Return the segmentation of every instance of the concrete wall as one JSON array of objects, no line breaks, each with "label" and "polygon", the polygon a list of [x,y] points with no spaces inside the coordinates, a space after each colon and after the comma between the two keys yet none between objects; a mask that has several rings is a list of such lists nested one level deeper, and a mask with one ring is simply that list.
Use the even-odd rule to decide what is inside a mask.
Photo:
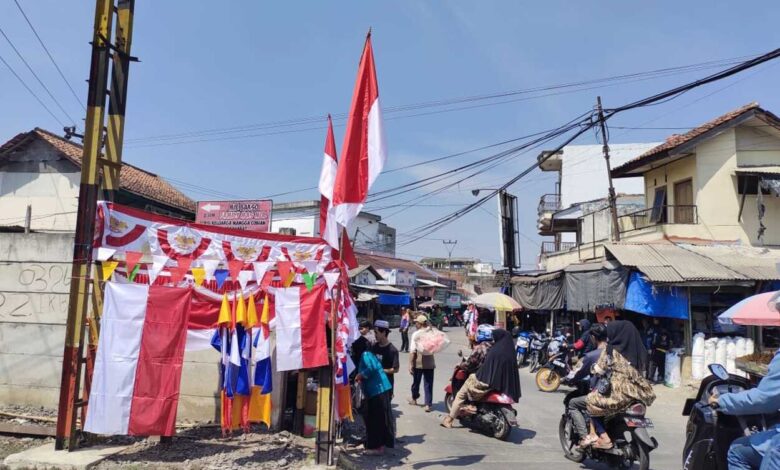
[{"label": "concrete wall", "polygon": [[[57,408],[69,290],[73,236],[66,234],[18,234],[0,233],[0,403],[32,405]],[[218,387],[217,351],[209,350],[185,354],[178,418],[194,420],[215,419],[218,409],[215,397]]]}]

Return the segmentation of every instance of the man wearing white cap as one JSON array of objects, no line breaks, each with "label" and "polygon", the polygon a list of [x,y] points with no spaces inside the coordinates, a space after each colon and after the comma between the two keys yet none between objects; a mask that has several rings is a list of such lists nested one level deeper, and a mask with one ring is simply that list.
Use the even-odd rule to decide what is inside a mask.
[{"label": "man wearing white cap", "polygon": [[435,364],[434,355],[418,348],[418,339],[423,332],[430,332],[432,328],[426,316],[421,314],[415,319],[415,323],[417,331],[411,336],[410,360],[409,369],[413,377],[413,381],[411,389],[412,395],[407,401],[412,405],[417,405],[417,400],[420,396],[419,388],[422,382],[424,382],[424,395],[425,411],[428,412],[432,411],[432,404],[433,384]]}]

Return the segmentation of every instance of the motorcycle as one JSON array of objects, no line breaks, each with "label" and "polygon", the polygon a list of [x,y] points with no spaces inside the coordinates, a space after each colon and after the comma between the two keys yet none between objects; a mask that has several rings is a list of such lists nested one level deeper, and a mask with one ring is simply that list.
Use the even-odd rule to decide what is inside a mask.
[{"label": "motorcycle", "polygon": [[682,414],[689,417],[686,429],[686,438],[682,456],[683,470],[698,470],[702,469],[723,470],[728,469],[727,452],[734,439],[750,434],[753,430],[765,430],[768,424],[780,420],[780,413],[765,415],[737,416],[720,413],[709,405],[708,400],[714,394],[741,392],[752,387],[745,378],[729,374],[721,364],[711,364],[709,368],[713,375],[706,377],[701,383],[696,397],[687,399]]},{"label": "motorcycle", "polygon": [[526,361],[528,357],[529,348],[531,340],[531,333],[526,331],[522,331],[517,334],[516,351],[516,357],[517,367],[519,368],[526,364]]},{"label": "motorcycle", "polygon": [[546,353],[550,340],[545,333],[540,334],[535,332],[531,334],[529,354],[529,364],[528,368],[531,373],[536,373],[541,365],[546,362],[547,357]]},{"label": "motorcycle", "polygon": [[535,378],[536,384],[540,391],[547,392],[555,392],[560,386],[564,378],[572,371],[570,354],[571,350],[565,342],[558,348],[558,352],[551,356],[547,363],[540,367]]},{"label": "motorcycle", "polygon": [[[506,440],[509,436],[513,427],[517,425],[517,413],[513,406],[515,402],[510,396],[494,391],[490,391],[479,401],[470,403],[473,407],[465,406],[461,408],[458,419],[463,426],[473,429],[500,440]],[[450,412],[454,398],[467,378],[466,371],[456,366],[449,383],[445,388],[445,405],[448,412]],[[459,350],[458,354],[462,356]]]},{"label": "motorcycle", "polygon": [[581,448],[577,445],[584,436],[578,434],[568,410],[569,401],[577,397],[587,395],[589,387],[587,382],[578,383],[576,389],[568,393],[564,399],[564,411],[559,424],[559,438],[565,457],[570,460],[579,463],[587,458],[604,462],[611,466],[630,469],[635,461],[639,463],[639,470],[649,470],[649,453],[658,447],[658,441],[650,435],[650,430],[653,426],[651,419],[645,417],[646,409],[645,405],[639,402],[634,403],[623,412],[605,419],[605,427],[614,445],[611,449],[598,449],[591,447]]}]

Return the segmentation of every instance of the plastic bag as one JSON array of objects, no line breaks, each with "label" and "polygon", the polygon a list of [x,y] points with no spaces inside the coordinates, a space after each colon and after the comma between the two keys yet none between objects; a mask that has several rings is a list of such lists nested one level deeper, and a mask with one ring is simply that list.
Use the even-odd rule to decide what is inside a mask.
[{"label": "plastic bag", "polygon": [[443,332],[434,328],[427,330],[422,330],[416,339],[416,349],[424,354],[435,354],[444,350],[450,343],[448,336]]},{"label": "plastic bag", "polygon": [[667,387],[676,388],[680,386],[682,382],[681,373],[681,356],[685,350],[675,348],[666,353],[665,364],[665,373],[664,382]]}]

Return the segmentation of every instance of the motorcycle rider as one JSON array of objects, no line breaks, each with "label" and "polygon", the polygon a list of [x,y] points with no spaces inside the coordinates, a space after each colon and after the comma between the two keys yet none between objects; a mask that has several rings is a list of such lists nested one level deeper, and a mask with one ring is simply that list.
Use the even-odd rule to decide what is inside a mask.
[{"label": "motorcycle rider", "polygon": [[[746,415],[770,413],[777,412],[780,408],[780,350],[779,348],[769,365],[768,372],[755,388],[735,393],[726,393],[719,396],[713,394],[709,399],[709,404],[722,413],[734,415]],[[727,457],[730,470],[754,469],[767,470],[780,470],[780,424],[776,424],[772,429],[736,439],[730,446]]]},{"label": "motorcycle rider", "polygon": [[521,394],[519,375],[515,361],[515,347],[511,334],[503,329],[493,329],[492,334],[494,344],[488,352],[482,365],[477,372],[470,375],[456,395],[451,407],[450,414],[445,417],[441,425],[446,428],[452,428],[452,423],[458,416],[460,409],[466,400],[477,401],[490,391],[494,390],[507,395],[517,402]]},{"label": "motorcycle rider", "polygon": [[[601,324],[596,324],[589,329],[588,334],[589,339],[593,344],[593,349],[584,356],[580,368],[575,371],[572,371],[566,379],[570,384],[575,384],[582,380],[589,379],[589,391],[595,387],[596,377],[591,374],[591,368],[598,360],[602,352],[606,348],[607,342],[607,330],[605,325]],[[587,394],[574,398],[569,401],[567,409],[578,434],[582,439],[579,446],[584,446],[586,436],[588,435],[588,427],[586,419],[587,403]]]},{"label": "motorcycle rider", "polygon": [[477,344],[474,348],[472,352],[464,362],[458,366],[466,372],[467,376],[477,371],[484,361],[487,354],[490,348],[493,344],[493,338],[492,333],[494,328],[492,325],[484,324],[478,327],[477,331],[476,340]]},{"label": "motorcycle rider", "polygon": [[580,319],[577,323],[580,328],[582,333],[580,337],[574,344],[574,350],[578,352],[579,354],[584,355],[592,351],[596,348],[595,342],[590,341],[590,336],[591,322],[586,319]]}]

